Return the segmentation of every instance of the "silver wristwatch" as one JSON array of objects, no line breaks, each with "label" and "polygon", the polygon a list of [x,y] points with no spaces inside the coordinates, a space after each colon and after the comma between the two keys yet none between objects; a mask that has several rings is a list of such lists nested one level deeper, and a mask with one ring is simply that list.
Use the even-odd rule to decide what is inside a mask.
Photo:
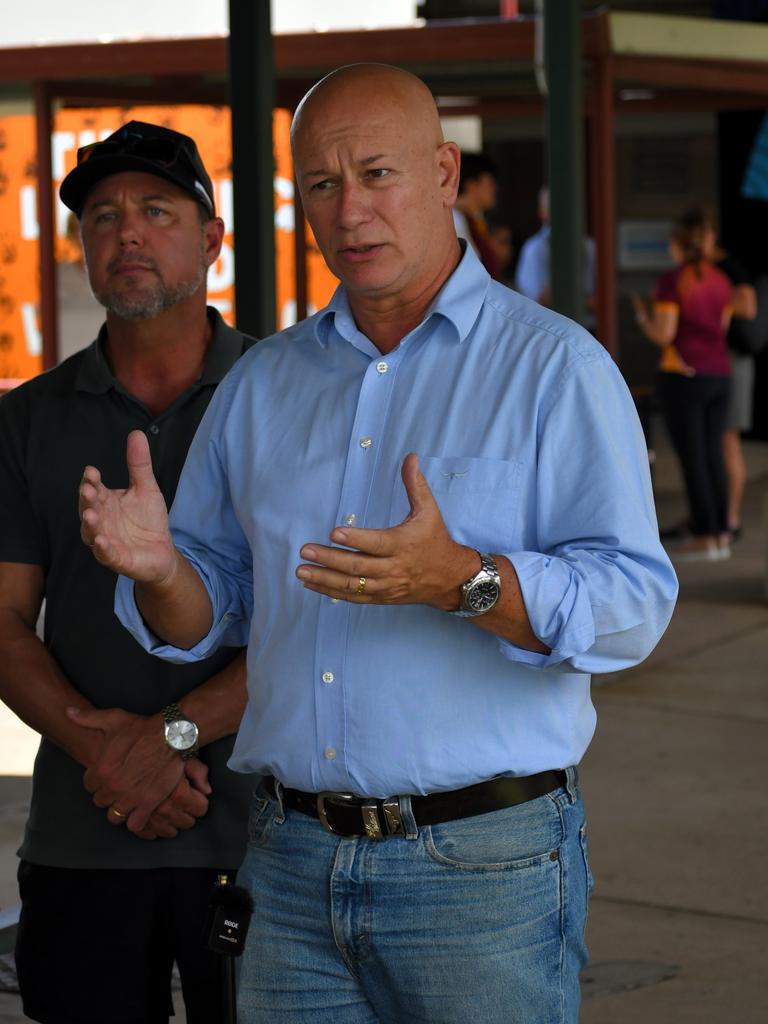
[{"label": "silver wristwatch", "polygon": [[197,724],[187,718],[176,703],[169,703],[161,712],[165,722],[164,731],[165,740],[169,747],[178,753],[184,761],[196,756],[198,750],[199,730]]},{"label": "silver wristwatch", "polygon": [[460,617],[474,617],[487,613],[497,602],[501,592],[501,580],[495,561],[490,555],[478,552],[481,562],[481,569],[461,586],[461,603],[459,608],[454,614]]}]

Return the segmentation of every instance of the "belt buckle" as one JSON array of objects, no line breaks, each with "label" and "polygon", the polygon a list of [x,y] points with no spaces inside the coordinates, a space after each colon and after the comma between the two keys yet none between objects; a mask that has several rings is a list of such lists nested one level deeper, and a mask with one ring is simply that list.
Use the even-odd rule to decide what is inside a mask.
[{"label": "belt buckle", "polygon": [[[382,802],[382,807],[386,832],[382,830],[379,812],[379,801],[375,800],[365,801],[359,804],[362,823],[367,838],[378,841],[385,839],[389,835],[405,835],[400,814],[399,799],[390,798]],[[346,838],[354,838],[355,834],[338,832],[329,821],[326,808],[326,802],[351,803],[359,799],[353,794],[324,791],[317,794],[316,802],[318,817],[322,826],[328,833]]]},{"label": "belt buckle", "polygon": [[326,801],[336,802],[340,804],[349,803],[357,799],[354,794],[328,791],[324,791],[317,794],[316,803],[318,817],[324,830],[330,834],[341,836],[347,838],[354,837],[350,834],[339,832],[333,828],[327,817],[326,805]]}]

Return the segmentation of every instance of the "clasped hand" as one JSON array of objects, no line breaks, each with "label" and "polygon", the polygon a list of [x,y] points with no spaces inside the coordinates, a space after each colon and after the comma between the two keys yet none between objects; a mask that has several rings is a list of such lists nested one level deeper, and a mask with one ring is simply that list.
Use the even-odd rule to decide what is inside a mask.
[{"label": "clasped hand", "polygon": [[438,505],[419,467],[417,455],[412,453],[405,457],[402,468],[402,478],[410,505],[410,514],[397,526],[379,530],[341,527],[334,530],[329,537],[338,547],[315,543],[304,544],[299,553],[305,561],[295,571],[307,589],[338,599],[361,604],[425,604],[447,611],[454,611],[459,605],[459,586],[479,568],[477,552],[453,541],[446,527]]},{"label": "clasped hand", "polygon": [[180,830],[191,828],[207,811],[211,788],[207,780],[208,767],[195,757],[184,762],[164,741],[161,715],[144,716],[117,709],[81,711],[70,707],[68,716],[81,727],[100,731],[104,737],[100,755],[85,771],[83,782],[97,806],[107,809],[107,819],[111,825],[124,825],[142,839],[174,838]]}]

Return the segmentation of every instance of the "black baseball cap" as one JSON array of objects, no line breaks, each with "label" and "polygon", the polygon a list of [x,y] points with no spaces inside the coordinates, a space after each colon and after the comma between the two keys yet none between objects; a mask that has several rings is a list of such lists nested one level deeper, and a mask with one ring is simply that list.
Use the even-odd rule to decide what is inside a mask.
[{"label": "black baseball cap", "polygon": [[62,181],[59,192],[62,202],[79,217],[89,192],[98,181],[113,174],[134,170],[156,175],[172,182],[199,202],[211,217],[215,216],[213,188],[193,138],[163,126],[131,120],[107,138],[78,149],[76,166]]}]

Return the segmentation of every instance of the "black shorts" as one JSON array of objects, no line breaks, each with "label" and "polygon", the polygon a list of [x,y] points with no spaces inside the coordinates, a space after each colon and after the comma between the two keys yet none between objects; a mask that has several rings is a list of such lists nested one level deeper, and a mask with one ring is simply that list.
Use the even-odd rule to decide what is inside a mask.
[{"label": "black shorts", "polygon": [[220,958],[203,947],[207,909],[217,874],[213,869],[170,868],[126,870],[93,870],[52,868],[21,862],[18,873],[22,907],[16,942],[16,966],[25,1015],[44,1024],[166,1024],[173,1010],[170,985],[173,962],[179,966],[188,1024],[214,1024],[221,1019]]}]

